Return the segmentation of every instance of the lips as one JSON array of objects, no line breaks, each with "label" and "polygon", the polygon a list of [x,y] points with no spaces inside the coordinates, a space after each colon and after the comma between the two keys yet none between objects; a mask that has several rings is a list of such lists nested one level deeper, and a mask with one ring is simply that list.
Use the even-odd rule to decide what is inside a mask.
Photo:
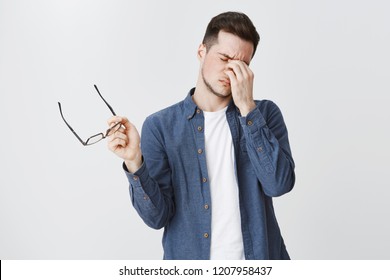
[{"label": "lips", "polygon": [[230,86],[230,80],[228,79],[223,79],[219,81],[221,82],[221,83],[227,86]]}]

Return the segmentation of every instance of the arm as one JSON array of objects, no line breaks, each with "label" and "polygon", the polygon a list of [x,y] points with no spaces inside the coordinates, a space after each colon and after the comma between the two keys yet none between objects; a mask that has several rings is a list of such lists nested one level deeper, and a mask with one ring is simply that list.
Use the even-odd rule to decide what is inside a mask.
[{"label": "arm", "polygon": [[[108,148],[124,160],[124,168],[130,184],[129,188],[132,204],[140,216],[147,225],[153,228],[158,229],[164,227],[168,222],[174,213],[173,190],[171,182],[170,170],[167,158],[163,147],[154,130],[152,123],[146,120],[143,126],[142,139],[134,126],[126,119],[126,118],[114,117],[109,120],[110,125],[119,121],[125,126],[113,135],[109,137]],[[140,142],[142,142],[142,152],[140,146]]]},{"label": "arm", "polygon": [[[295,182],[294,163],[289,145],[288,134],[282,115],[278,107],[270,101],[264,101],[264,108],[260,109],[259,105],[246,116],[240,118],[240,122],[243,129],[247,147],[248,154],[256,175],[262,186],[265,194],[272,197],[279,196],[290,191],[293,187]],[[261,112],[266,113],[266,118]]]},{"label": "arm", "polygon": [[230,60],[228,64],[228,69],[226,73],[229,77],[231,84],[232,92],[232,96],[236,105],[240,110],[242,116],[240,120],[244,133],[249,157],[257,177],[263,188],[264,193],[268,196],[279,196],[291,190],[295,182],[294,163],[291,154],[288,138],[287,130],[281,113],[278,107],[272,102],[263,102],[265,108],[259,109],[260,104],[256,105],[253,99],[253,88],[254,74],[245,62],[238,60]]}]

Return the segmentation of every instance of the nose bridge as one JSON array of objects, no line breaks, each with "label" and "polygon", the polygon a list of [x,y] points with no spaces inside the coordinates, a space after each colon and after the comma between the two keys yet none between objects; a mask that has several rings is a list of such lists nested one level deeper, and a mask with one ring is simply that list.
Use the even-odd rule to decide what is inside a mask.
[{"label": "nose bridge", "polygon": [[224,71],[229,70],[228,64],[229,62],[228,61],[224,61],[224,70],[226,70]]}]

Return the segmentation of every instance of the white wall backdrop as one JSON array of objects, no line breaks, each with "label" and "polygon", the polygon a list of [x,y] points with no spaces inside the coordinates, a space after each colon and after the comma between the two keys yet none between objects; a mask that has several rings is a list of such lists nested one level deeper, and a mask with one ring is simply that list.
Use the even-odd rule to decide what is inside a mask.
[{"label": "white wall backdrop", "polygon": [[297,181],[293,192],[274,200],[277,217],[289,252],[294,259],[390,259],[390,185],[389,181],[390,61],[390,5],[388,1],[349,1],[345,0],[315,1],[306,0],[252,1],[199,1],[63,0],[0,0],[0,222],[0,259],[162,259],[161,231],[156,231],[143,224],[130,203],[126,178],[121,168],[121,160],[108,151],[104,142],[84,148],[63,123],[58,110],[57,101],[62,101],[64,114],[77,132],[84,138],[105,129],[110,112],[94,91],[93,84],[97,84],[102,93],[118,114],[127,116],[140,128],[147,115],[183,99],[196,80],[198,71],[196,51],[211,17],[227,10],[242,11],[249,15],[257,27],[261,37],[259,48],[251,66],[255,74],[255,98],[274,100],[282,110],[289,132],[296,169]]}]

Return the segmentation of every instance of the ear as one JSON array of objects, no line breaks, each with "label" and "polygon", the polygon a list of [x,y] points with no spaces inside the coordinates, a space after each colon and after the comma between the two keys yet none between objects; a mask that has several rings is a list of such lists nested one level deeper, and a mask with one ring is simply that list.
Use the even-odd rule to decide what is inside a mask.
[{"label": "ear", "polygon": [[203,60],[207,52],[206,45],[202,43],[203,44],[200,44],[198,48],[197,55],[199,61]]}]

